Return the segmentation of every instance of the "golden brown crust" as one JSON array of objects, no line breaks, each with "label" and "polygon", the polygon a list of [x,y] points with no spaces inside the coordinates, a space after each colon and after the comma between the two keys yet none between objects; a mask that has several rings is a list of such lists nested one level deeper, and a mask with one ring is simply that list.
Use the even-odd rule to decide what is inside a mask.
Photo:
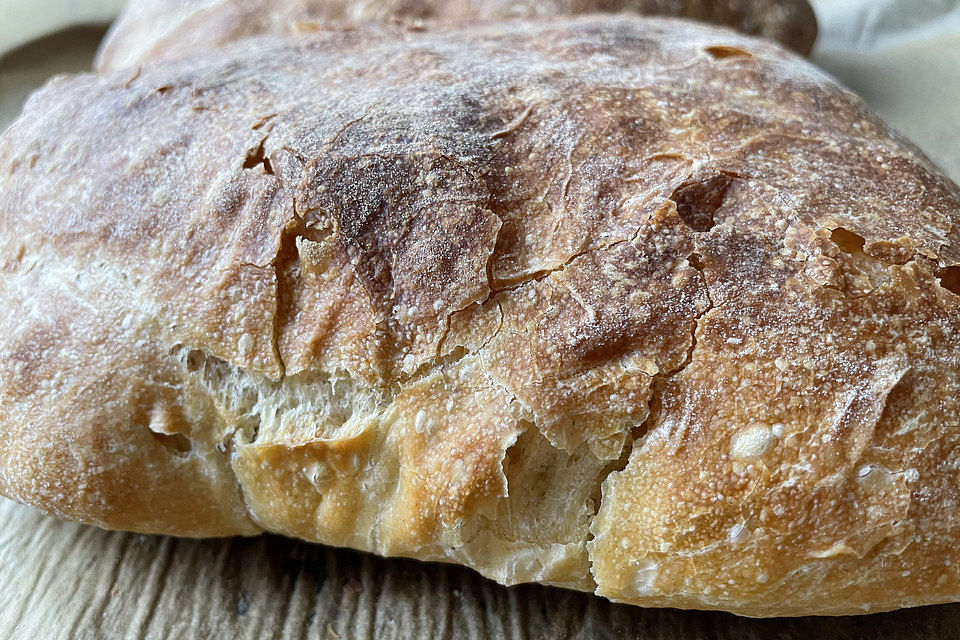
[{"label": "golden brown crust", "polygon": [[635,604],[725,609],[747,615],[849,614],[956,599],[960,593],[956,443],[960,405],[959,190],[846,92],[809,65],[769,44],[679,20],[589,17],[431,32],[376,27],[254,39],[212,55],[115,74],[58,80],[35,96],[0,144],[0,199],[3,320],[0,348],[3,493],[54,513],[104,526],[193,535],[223,535],[260,529],[387,554],[464,563],[504,583],[538,581],[589,590]]},{"label": "golden brown crust", "polygon": [[[168,354],[155,342],[145,342],[141,333],[146,327],[118,301],[111,267],[91,270],[45,253],[27,239],[5,236],[3,300],[15,308],[0,323],[5,336],[0,416],[3,426],[3,443],[0,449],[0,491],[56,515],[102,526],[144,532],[166,531],[181,536],[248,534],[258,531],[247,515],[225,448],[227,430],[206,397],[183,386],[182,374],[168,365]],[[10,259],[9,248],[23,247],[24,255]]]},{"label": "golden brown crust", "polygon": [[377,0],[373,2],[366,0],[132,0],[109,32],[98,54],[96,68],[104,73],[162,58],[177,58],[201,50],[208,50],[245,37],[327,25],[340,25],[370,21],[392,21],[409,23],[421,28],[438,23],[527,18],[551,18],[600,12],[683,17],[734,28],[741,32],[774,40],[804,55],[810,53],[817,34],[816,18],[807,0]]}]

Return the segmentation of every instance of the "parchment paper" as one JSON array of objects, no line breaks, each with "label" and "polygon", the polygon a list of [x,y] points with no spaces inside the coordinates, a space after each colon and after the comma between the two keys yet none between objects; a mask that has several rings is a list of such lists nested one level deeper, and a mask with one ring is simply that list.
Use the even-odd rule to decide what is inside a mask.
[{"label": "parchment paper", "polygon": [[[426,638],[613,639],[710,639],[725,640],[890,638],[919,639],[960,638],[960,605],[929,607],[864,617],[749,620],[726,614],[641,609],[610,603],[598,597],[533,585],[505,589],[460,567],[381,558],[273,537],[198,541],[110,532],[56,520],[0,498],[0,639],[205,639],[209,638],[356,639]],[[960,174],[960,0],[818,0],[822,36],[813,59],[863,96],[878,112],[916,142],[957,180]],[[27,92],[54,73],[87,69],[101,31],[79,30],[47,38],[0,59],[0,129],[16,115]]]}]

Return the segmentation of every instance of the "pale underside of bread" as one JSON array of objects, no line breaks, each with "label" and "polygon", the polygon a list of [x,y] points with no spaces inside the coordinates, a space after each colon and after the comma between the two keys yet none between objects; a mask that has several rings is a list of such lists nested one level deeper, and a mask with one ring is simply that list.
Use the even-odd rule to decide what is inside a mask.
[{"label": "pale underside of bread", "polygon": [[539,580],[641,605],[723,609],[750,616],[859,613],[958,599],[960,359],[958,189],[915,150],[815,68],[771,44],[676,20],[592,17],[420,33],[381,27],[255,39],[193,59],[102,76],[60,78],[31,98],[22,117],[0,138],[0,375],[0,492],[53,514],[109,528],[190,536],[250,534],[265,531],[384,554],[463,563],[504,584]]},{"label": "pale underside of bread", "polygon": [[108,34],[98,54],[96,65],[99,71],[113,71],[162,58],[171,59],[219,46],[246,37],[330,25],[340,25],[371,21],[400,21],[427,28],[445,23],[524,18],[540,18],[570,16],[595,12],[624,13],[653,16],[679,16],[731,27],[747,34],[769,38],[805,55],[810,52],[817,34],[816,18],[807,0],[131,0]]}]

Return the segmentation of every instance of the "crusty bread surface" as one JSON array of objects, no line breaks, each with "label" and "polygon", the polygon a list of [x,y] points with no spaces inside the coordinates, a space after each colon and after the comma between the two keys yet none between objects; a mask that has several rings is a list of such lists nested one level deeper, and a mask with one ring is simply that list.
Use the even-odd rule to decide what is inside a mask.
[{"label": "crusty bread surface", "polygon": [[383,554],[463,563],[504,584],[534,581],[584,590],[638,605],[717,609],[753,616],[860,613],[955,600],[960,596],[960,273],[960,191],[915,149],[867,111],[862,102],[807,63],[772,44],[682,20],[595,16],[424,31],[382,25],[255,38],[197,57],[99,76],[61,77],[33,96],[0,145],[0,493],[55,515],[104,527],[187,536],[275,533]]},{"label": "crusty bread surface", "polygon": [[96,65],[99,71],[112,71],[161,58],[171,59],[218,47],[226,43],[254,35],[295,31],[310,24],[334,26],[373,21],[396,21],[423,29],[459,22],[528,18],[551,18],[598,12],[683,17],[731,27],[747,34],[769,38],[805,55],[810,52],[817,34],[816,18],[807,0],[131,0],[106,37],[97,57]]}]

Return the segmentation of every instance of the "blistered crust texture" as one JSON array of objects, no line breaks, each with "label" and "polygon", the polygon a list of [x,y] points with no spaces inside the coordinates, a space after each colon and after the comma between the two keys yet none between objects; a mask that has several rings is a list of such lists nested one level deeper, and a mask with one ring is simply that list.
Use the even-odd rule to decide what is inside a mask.
[{"label": "blistered crust texture", "polygon": [[435,28],[452,23],[527,18],[555,18],[600,12],[655,16],[676,16],[732,27],[744,33],[774,40],[804,55],[809,54],[817,34],[815,14],[806,0],[199,0],[131,0],[106,37],[97,57],[96,66],[100,72],[117,70],[161,58],[176,58],[250,36],[347,25],[361,22],[397,22],[420,28]]},{"label": "blistered crust texture", "polygon": [[0,208],[3,317],[0,321],[0,491],[57,515],[108,527],[185,535],[226,535],[264,530],[378,553],[463,563],[503,583],[537,581],[592,591],[634,604],[722,609],[756,616],[859,613],[958,598],[960,331],[958,189],[917,152],[813,67],[769,44],[678,20],[594,17],[473,27],[441,33],[377,27],[250,40],[212,55],[100,77],[61,78],[37,94],[0,142]]}]

